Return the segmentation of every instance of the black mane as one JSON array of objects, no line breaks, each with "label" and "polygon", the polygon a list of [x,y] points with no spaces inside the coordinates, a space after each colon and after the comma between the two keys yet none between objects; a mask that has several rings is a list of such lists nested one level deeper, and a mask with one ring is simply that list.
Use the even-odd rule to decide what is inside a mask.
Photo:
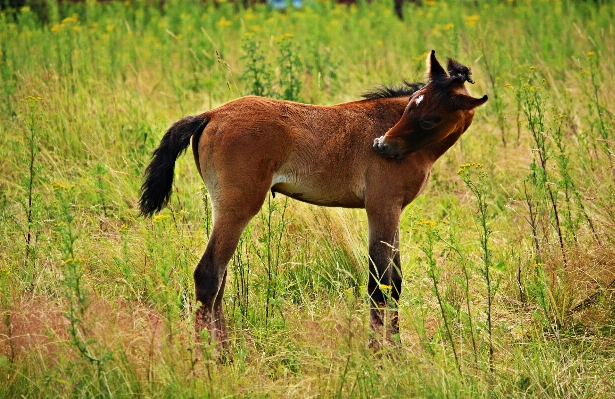
[{"label": "black mane", "polygon": [[397,87],[391,87],[383,85],[370,90],[362,94],[363,99],[371,99],[390,98],[406,96],[410,96],[420,89],[426,85],[421,82],[410,83],[404,80],[402,85]]}]

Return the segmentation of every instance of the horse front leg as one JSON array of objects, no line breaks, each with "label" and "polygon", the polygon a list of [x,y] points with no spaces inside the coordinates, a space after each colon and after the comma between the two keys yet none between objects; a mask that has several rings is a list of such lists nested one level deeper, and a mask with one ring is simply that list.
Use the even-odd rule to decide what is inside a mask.
[{"label": "horse front leg", "polygon": [[[397,243],[393,260],[393,265],[391,282],[392,282],[391,296],[394,306],[390,308],[390,329],[387,330],[387,335],[386,337],[389,342],[394,342],[396,338],[399,342],[399,319],[398,304],[401,293],[403,278],[401,268],[399,248],[399,243]],[[399,230],[397,236],[399,240]]]},{"label": "horse front leg", "polygon": [[368,292],[370,299],[370,326],[372,330],[372,337],[370,341],[370,346],[377,349],[382,343],[393,344],[393,339],[399,332],[397,305],[401,291],[401,275],[399,251],[399,217],[402,209],[393,208],[386,212],[381,209],[377,212],[368,211],[369,233],[369,269]]}]

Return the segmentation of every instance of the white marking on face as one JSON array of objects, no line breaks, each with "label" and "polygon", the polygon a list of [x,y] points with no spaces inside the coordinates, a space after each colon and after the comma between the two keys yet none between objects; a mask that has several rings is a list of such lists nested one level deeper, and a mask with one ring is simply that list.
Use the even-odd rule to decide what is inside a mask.
[{"label": "white marking on face", "polygon": [[416,99],[415,103],[417,106],[421,103],[424,97],[425,96],[421,95]]}]

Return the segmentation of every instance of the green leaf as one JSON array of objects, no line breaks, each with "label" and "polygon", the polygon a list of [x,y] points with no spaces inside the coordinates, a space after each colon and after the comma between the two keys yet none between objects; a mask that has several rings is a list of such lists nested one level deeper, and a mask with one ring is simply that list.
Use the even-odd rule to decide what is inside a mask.
[{"label": "green leaf", "polygon": [[504,270],[506,266],[505,262],[503,261],[501,261],[499,262],[493,266],[495,268],[499,270]]}]

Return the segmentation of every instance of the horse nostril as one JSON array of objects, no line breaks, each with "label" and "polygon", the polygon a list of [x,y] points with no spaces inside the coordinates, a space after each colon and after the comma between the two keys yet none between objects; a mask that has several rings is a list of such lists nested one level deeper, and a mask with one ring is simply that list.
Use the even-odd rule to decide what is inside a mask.
[{"label": "horse nostril", "polygon": [[377,152],[381,153],[385,151],[386,151],[387,147],[388,147],[386,143],[383,143],[383,137],[379,137],[374,140],[373,147]]}]

